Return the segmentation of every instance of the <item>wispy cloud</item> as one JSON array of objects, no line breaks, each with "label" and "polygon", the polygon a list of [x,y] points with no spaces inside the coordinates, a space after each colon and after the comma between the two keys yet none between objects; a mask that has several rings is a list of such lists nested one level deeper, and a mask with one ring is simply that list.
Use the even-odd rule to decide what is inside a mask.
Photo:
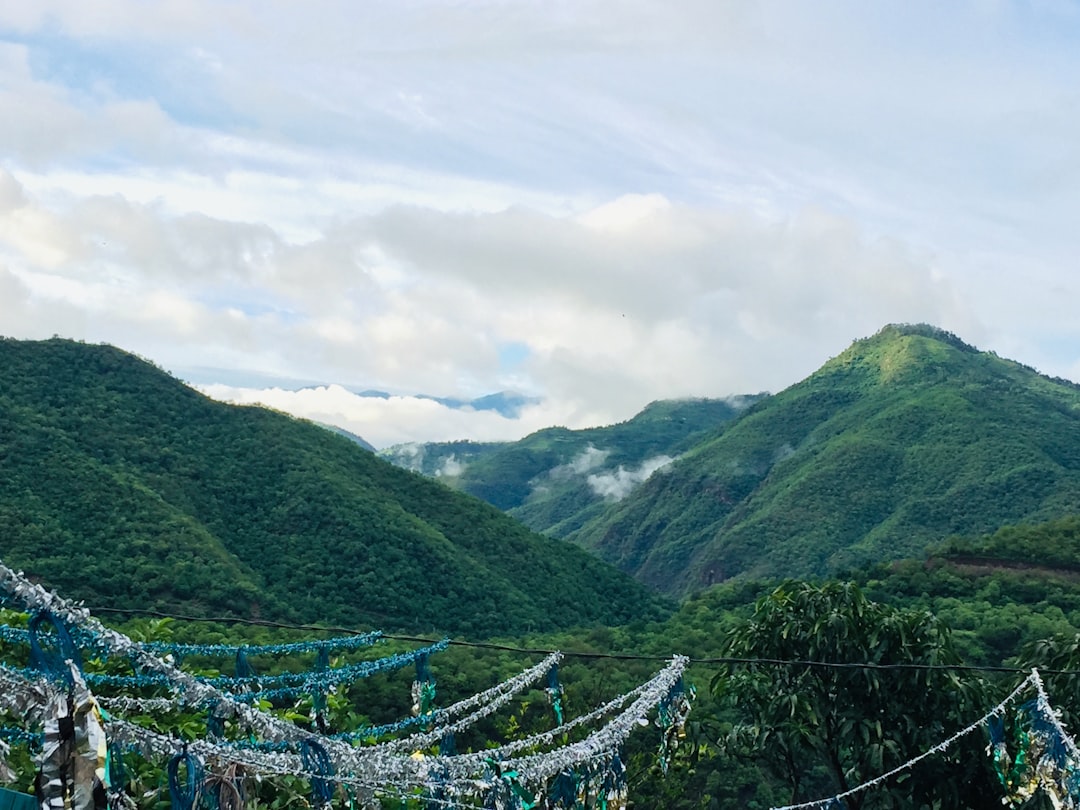
[{"label": "wispy cloud", "polygon": [[[1080,17],[1070,4],[785,3],[700,0],[550,4],[373,2],[357,15],[354,4],[329,0],[301,8],[246,0],[230,3],[43,0],[0,5],[0,330],[22,338],[60,334],[127,347],[170,368],[221,367],[221,383],[239,371],[322,382],[319,393],[215,389],[217,394],[321,416],[379,443],[413,438],[514,437],[553,423],[577,427],[625,419],[655,398],[778,390],[888,321],[930,321],[1050,372],[1072,375],[1080,364],[1080,330],[1072,311],[1080,286],[1071,271],[1080,201],[1080,110],[1072,80],[1080,67]],[[441,409],[409,394],[473,397],[503,388],[545,398],[517,420]],[[397,399],[358,405],[332,384],[392,391]]]},{"label": "wispy cloud", "polygon": [[637,469],[626,469],[621,465],[614,471],[592,474],[587,477],[587,483],[596,495],[614,501],[622,500],[641,484],[654,474],[670,465],[675,459],[665,455],[661,455],[645,460]]}]

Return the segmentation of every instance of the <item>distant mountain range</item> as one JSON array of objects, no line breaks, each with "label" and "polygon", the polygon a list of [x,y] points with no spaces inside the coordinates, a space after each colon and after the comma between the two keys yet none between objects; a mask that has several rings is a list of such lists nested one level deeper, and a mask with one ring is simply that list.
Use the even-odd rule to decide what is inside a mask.
[{"label": "distant mountain range", "polygon": [[381,450],[380,455],[398,465],[437,478],[448,485],[481,498],[506,511],[534,530],[562,538],[602,512],[606,506],[625,497],[654,472],[669,465],[673,460],[764,396],[760,394],[726,399],[691,399],[654,402],[629,421],[610,426],[578,430],[557,427],[544,429],[515,442],[478,443],[470,441],[404,444]]},{"label": "distant mountain range", "polygon": [[[752,398],[748,407],[696,421],[680,442],[658,437],[647,450],[630,453],[622,449],[623,434],[598,432],[588,441],[574,431],[543,431],[511,445],[460,446],[428,445],[408,451],[428,459],[426,473],[442,459],[442,478],[505,509],[537,529],[572,540],[653,586],[676,595],[736,576],[821,576],[883,560],[921,556],[926,546],[955,534],[981,534],[1008,524],[1043,521],[1080,513],[1080,387],[1068,381],[1048,378],[1023,365],[978,350],[948,332],[926,325],[894,325],[854,344],[807,379],[773,396]],[[631,491],[617,486],[650,471],[639,466],[651,452],[656,472]],[[579,453],[555,457],[550,448],[560,436]],[[625,425],[646,428],[648,410]],[[628,433],[639,444],[650,430]],[[659,403],[653,409],[678,408],[678,404]]]},{"label": "distant mountain range", "polygon": [[645,587],[577,547],[535,534],[491,506],[394,466],[358,446],[357,440],[260,407],[239,407],[212,401],[146,362],[117,349],[59,340],[32,342],[0,340],[0,559],[72,597],[111,607],[178,609],[190,612],[485,635],[613,623],[659,615],[666,609]]},{"label": "distant mountain range", "polygon": [[[445,397],[422,393],[393,393],[383,390],[346,385],[341,385],[344,389],[360,397],[381,399],[402,396],[433,401],[453,410],[494,411],[507,418],[518,418],[525,407],[541,403],[542,399],[513,391],[501,391],[469,399],[457,397]],[[274,375],[209,367],[188,367],[177,369],[178,375],[188,383],[199,386],[220,384],[240,388],[263,389],[277,388],[292,391],[298,391],[323,387],[332,384],[325,381],[279,377]]]}]

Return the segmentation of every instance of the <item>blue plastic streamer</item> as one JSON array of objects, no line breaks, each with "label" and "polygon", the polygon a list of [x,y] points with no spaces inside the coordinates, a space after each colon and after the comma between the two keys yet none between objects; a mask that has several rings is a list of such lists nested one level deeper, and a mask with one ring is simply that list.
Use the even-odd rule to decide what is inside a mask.
[{"label": "blue plastic streamer", "polygon": [[237,652],[235,658],[235,679],[253,680],[257,677],[255,671],[248,660],[246,648],[240,648]]},{"label": "blue plastic streamer", "polygon": [[[308,653],[353,651],[371,646],[383,638],[381,630],[367,633],[323,640],[308,640],[295,642],[261,645],[192,644],[168,642],[138,642],[138,646],[146,651],[161,655],[219,657],[234,658],[241,649],[249,656],[284,656]],[[30,630],[0,623],[0,641],[28,644],[30,640]],[[84,632],[78,632],[80,646],[89,646],[92,637]]]},{"label": "blue plastic streamer", "polygon": [[196,644],[187,644],[167,642],[146,642],[139,644],[144,650],[160,654],[174,654],[213,657],[235,657],[242,649],[249,656],[285,656],[324,651],[331,652],[347,652],[371,646],[381,639],[383,635],[381,631],[373,631],[367,633],[321,640],[312,640],[262,645]]},{"label": "blue plastic streamer", "polygon": [[305,771],[319,775],[311,777],[312,797],[312,805],[317,807],[328,805],[332,800],[335,786],[333,780],[329,778],[333,776],[334,771],[331,759],[326,749],[319,743],[309,738],[305,738],[299,742],[299,752]]},{"label": "blue plastic streamer", "polygon": [[[403,668],[416,661],[422,656],[445,650],[449,644],[449,639],[445,639],[428,647],[387,657],[323,671],[278,676],[282,682],[297,683],[297,685],[233,695],[236,700],[247,702],[259,700],[271,700],[295,696],[301,693],[310,693],[316,689],[328,689],[337,685],[381,673]],[[206,682],[217,685],[219,678]],[[263,678],[264,682],[271,679]]]},{"label": "blue plastic streamer", "polygon": [[[31,618],[28,625],[31,668],[51,678],[65,680],[69,685],[73,683],[68,661],[81,670],[82,664],[81,657],[68,629],[63,623],[47,610],[35,613]],[[39,627],[45,622],[52,624],[55,629],[55,636],[51,638],[56,644],[51,648],[43,646]]]},{"label": "blue plastic streamer", "polygon": [[[327,730],[327,692],[322,689],[315,689],[312,693],[312,706],[314,719],[319,732],[325,734]],[[322,648],[317,653],[314,670],[322,673],[330,668],[328,649]]]},{"label": "blue plastic streamer", "polygon": [[0,727],[0,740],[37,746],[41,746],[44,742],[45,736],[43,732],[31,732],[23,729],[10,727]]},{"label": "blue plastic streamer", "polygon": [[547,806],[554,808],[563,808],[567,810],[572,810],[577,805],[578,785],[578,779],[572,771],[567,770],[560,773],[556,778],[547,793]]},{"label": "blue plastic streamer", "polygon": [[456,755],[456,741],[453,731],[447,731],[443,736],[439,744],[439,756],[451,756]]},{"label": "blue plastic streamer", "polygon": [[[230,690],[257,683],[261,685],[284,684],[280,687],[232,695],[236,700],[250,701],[295,696],[302,693],[310,693],[316,689],[327,689],[352,681],[403,668],[415,662],[418,656],[443,651],[449,644],[449,639],[445,639],[426,648],[321,671],[257,676],[253,678],[240,678],[225,676],[207,678],[195,676],[202,683],[222,689]],[[134,688],[153,686],[175,687],[175,681],[167,675],[152,673],[142,673],[135,675],[116,675],[97,673],[85,673],[87,684]]]},{"label": "blue plastic streamer", "polygon": [[435,699],[435,685],[430,668],[428,652],[423,652],[416,658],[416,679],[412,688],[413,702],[414,700],[413,710],[415,715],[425,715],[430,713],[434,705]]},{"label": "blue plastic streamer", "polygon": [[[202,762],[195,756],[185,750],[174,755],[168,762],[167,771],[172,810],[193,810],[205,777],[205,772]],[[179,771],[182,764],[185,768],[184,784],[180,783]]]},{"label": "blue plastic streamer", "polygon": [[30,634],[28,630],[24,628],[15,627],[4,624],[0,624],[0,641],[11,643],[28,644],[30,640]]},{"label": "blue plastic streamer", "polygon": [[563,691],[559,680],[558,665],[556,662],[548,672],[546,690],[556,721],[556,725],[561,726],[564,721],[564,716],[562,703]]}]

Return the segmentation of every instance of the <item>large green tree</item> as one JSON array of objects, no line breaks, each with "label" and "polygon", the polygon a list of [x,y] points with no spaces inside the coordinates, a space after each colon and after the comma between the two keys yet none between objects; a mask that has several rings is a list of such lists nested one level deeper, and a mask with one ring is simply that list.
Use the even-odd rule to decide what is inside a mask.
[{"label": "large green tree", "polygon": [[[753,757],[789,788],[792,804],[840,794],[887,772],[940,743],[980,716],[989,703],[985,684],[955,670],[936,667],[960,663],[945,627],[929,612],[894,608],[868,600],[855,583],[810,584],[787,582],[757,601],[751,618],[730,632],[728,652],[732,657],[827,663],[831,665],[760,663],[726,665],[712,682],[715,695],[734,710],[737,721],[723,740],[730,751]],[[977,808],[1002,806],[979,734],[973,734],[884,783],[844,799],[846,808]]]}]

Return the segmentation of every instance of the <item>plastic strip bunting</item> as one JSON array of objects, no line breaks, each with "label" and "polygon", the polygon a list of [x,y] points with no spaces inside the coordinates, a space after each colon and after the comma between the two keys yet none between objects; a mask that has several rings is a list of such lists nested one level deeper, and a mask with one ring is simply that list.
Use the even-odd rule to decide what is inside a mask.
[{"label": "plastic strip bunting", "polygon": [[[241,653],[250,656],[286,656],[323,651],[332,652],[348,652],[371,646],[384,637],[380,630],[321,640],[313,640],[261,645],[193,644],[169,642],[134,642],[147,652],[159,655],[217,657],[233,658]],[[25,644],[30,642],[30,631],[24,628],[0,624],[0,641]]]},{"label": "plastic strip bunting", "polygon": [[[932,748],[884,774],[837,795],[813,801],[773,808],[773,810],[800,810],[819,807],[842,808],[844,799],[880,785],[892,777],[912,768],[926,758],[942,753],[962,738],[986,725],[990,731],[991,743],[988,750],[994,760],[994,765],[1006,794],[1003,803],[1016,806],[1028,800],[1040,789],[1045,791],[1055,809],[1080,810],[1080,753],[1074,740],[1063,728],[1057,711],[1051,706],[1038,671],[1034,670],[1001,702],[982,717]],[[1016,753],[1010,757],[1005,741],[1004,716],[1007,708],[1029,689],[1035,689],[1036,698],[1019,706],[1016,721]]]},{"label": "plastic strip bunting", "polygon": [[[542,801],[553,807],[572,793],[579,797],[591,795],[590,806],[616,807],[626,791],[620,750],[633,729],[649,724],[648,713],[665,703],[665,729],[674,715],[685,719],[684,711],[671,712],[688,659],[679,655],[646,683],[586,714],[543,733],[477,753],[426,756],[422,752],[508,702],[513,695],[544,677],[560,660],[556,653],[507,682],[423,717],[434,726],[429,731],[375,745],[356,747],[345,740],[317,735],[247,703],[252,694],[236,695],[196,678],[120,633],[105,627],[85,609],[47,591],[0,563],[0,595],[32,612],[46,612],[104,655],[126,658],[145,676],[170,687],[173,698],[113,698],[110,702],[118,708],[160,709],[167,705],[210,709],[237,722],[239,732],[270,748],[243,747],[222,739],[183,740],[119,718],[105,717],[105,726],[110,742],[168,762],[182,751],[216,767],[239,768],[250,774],[298,776],[326,787],[328,774],[363,807],[377,807],[379,797],[422,797],[431,805],[459,805],[472,798],[494,808],[525,808]],[[0,666],[0,708],[39,723],[42,708],[58,687],[36,672]],[[576,742],[553,746],[573,729],[609,716],[607,723]],[[404,655],[411,661],[446,644],[442,643]],[[326,754],[314,768],[310,754],[316,744]]]},{"label": "plastic strip bunting", "polygon": [[[409,717],[397,722],[353,731],[327,735],[330,740],[365,740],[401,731],[419,725],[433,725],[432,730],[379,743],[389,750],[419,750],[438,742],[445,733],[459,732],[472,726],[504,706],[525,689],[537,682],[562,659],[562,654],[556,651],[536,665],[525,670],[517,676],[448,706],[419,717]],[[168,698],[135,698],[120,696],[99,698],[105,708],[121,713],[136,713],[151,714],[178,710],[180,706],[177,700]],[[293,743],[267,744],[256,741],[236,741],[233,745],[270,750],[287,750]]]}]

